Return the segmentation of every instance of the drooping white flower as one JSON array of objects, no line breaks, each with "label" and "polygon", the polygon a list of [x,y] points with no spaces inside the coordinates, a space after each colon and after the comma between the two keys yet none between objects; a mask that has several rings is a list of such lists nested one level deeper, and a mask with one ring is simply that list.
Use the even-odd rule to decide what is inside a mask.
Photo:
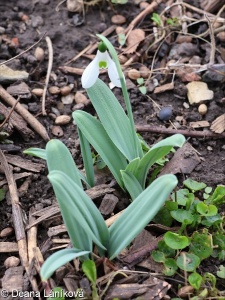
[{"label": "drooping white flower", "polygon": [[116,66],[115,62],[113,61],[109,55],[107,49],[103,52],[99,50],[98,50],[96,55],[92,62],[90,63],[84,71],[81,79],[82,87],[85,88],[90,88],[96,81],[99,75],[99,70],[102,69],[108,69],[108,74],[111,81],[116,87],[121,87],[121,85],[118,72]]}]

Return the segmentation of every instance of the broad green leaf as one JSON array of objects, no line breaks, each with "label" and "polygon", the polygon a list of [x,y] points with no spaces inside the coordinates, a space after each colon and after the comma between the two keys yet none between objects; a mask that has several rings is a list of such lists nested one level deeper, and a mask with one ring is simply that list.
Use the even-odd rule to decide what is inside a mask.
[{"label": "broad green leaf", "polygon": [[158,242],[158,250],[164,253],[165,257],[174,257],[176,255],[176,251],[167,245],[164,240],[162,240]]},{"label": "broad green leaf", "polygon": [[197,256],[195,254],[182,252],[178,257],[176,261],[178,266],[180,269],[188,272],[192,272],[196,270],[200,263],[200,258]]},{"label": "broad green leaf", "polygon": [[169,276],[173,276],[176,272],[178,268],[175,260],[171,258],[166,258],[164,262],[164,269],[163,271],[164,275]]},{"label": "broad green leaf", "polygon": [[213,193],[213,195],[208,198],[206,202],[218,206],[225,203],[225,186],[220,185],[218,186],[217,186]]},{"label": "broad green leaf", "polygon": [[38,157],[43,159],[46,160],[46,150],[44,149],[35,148],[31,147],[32,148],[29,148],[23,151],[24,154],[29,154],[27,155]]},{"label": "broad green leaf", "polygon": [[225,267],[222,265],[219,266],[219,271],[217,271],[217,276],[220,278],[225,279]]},{"label": "broad green leaf", "polygon": [[126,159],[122,153],[116,147],[107,134],[101,123],[92,116],[85,112],[77,110],[72,114],[75,121],[76,121],[77,125],[84,135],[89,142],[95,149],[102,158],[112,173],[119,185],[123,188],[123,184],[121,176],[120,171],[126,168],[127,164]]},{"label": "broad green leaf", "polygon": [[196,207],[197,211],[203,216],[207,216],[208,217],[212,216],[217,215],[218,210],[216,206],[211,204],[209,205],[208,205],[203,202],[199,202]]},{"label": "broad green leaf", "polygon": [[197,290],[199,290],[201,286],[203,279],[201,275],[196,272],[193,273],[188,276],[188,280],[192,287],[196,289]]},{"label": "broad green leaf", "polygon": [[159,211],[153,219],[153,220],[155,223],[163,225],[169,227],[172,225],[173,221],[173,219],[170,213],[170,212],[166,206],[162,206],[164,207],[161,207]]},{"label": "broad green leaf", "polygon": [[64,297],[65,291],[60,287],[56,287],[52,289],[50,293],[50,296],[46,299],[49,300],[65,300],[65,295]]},{"label": "broad green leaf", "polygon": [[47,164],[49,172],[49,173],[54,170],[58,170],[63,172],[73,181],[81,188],[82,188],[82,184],[80,179],[79,172],[76,166],[71,154],[68,149],[61,141],[56,139],[52,139],[47,143],[46,148],[46,152]]},{"label": "broad green leaf", "polygon": [[93,166],[92,155],[89,142],[87,140],[78,127],[78,135],[79,135],[81,151],[84,165],[87,181],[90,187],[93,187],[95,183],[94,180],[94,170]]},{"label": "broad green leaf", "polygon": [[42,281],[47,281],[56,270],[70,261],[78,257],[84,256],[88,256],[86,255],[89,254],[89,251],[83,251],[79,249],[74,248],[72,249],[65,249],[58,251],[47,258],[47,259],[44,263],[41,268],[40,274],[42,279]]},{"label": "broad green leaf", "polygon": [[197,182],[197,181],[191,179],[191,178],[187,178],[189,179],[186,179],[183,183],[186,187],[193,191],[197,191],[205,188],[206,186],[206,184],[201,182]]},{"label": "broad green leaf", "polygon": [[[88,95],[96,111],[103,126],[109,137],[116,146],[127,159],[131,160],[137,157],[138,155],[136,152],[136,147],[134,143],[132,129],[129,119],[125,113],[122,107],[115,96],[105,83],[99,79],[98,79],[95,84],[91,87],[87,89]],[[141,147],[138,139],[136,135],[136,139],[140,147]]]},{"label": "broad green leaf", "polygon": [[183,249],[187,247],[190,243],[189,239],[185,236],[182,236],[176,233],[174,233],[169,231],[167,232],[166,232],[164,236],[164,240],[167,245],[173,249],[177,250],[179,249]]},{"label": "broad green leaf", "polygon": [[[90,250],[89,242],[91,238],[98,247],[101,256],[104,254],[104,250],[108,247],[109,234],[108,229],[102,216],[96,206],[83,190],[64,173],[60,171],[51,171],[48,177],[53,186],[54,191],[61,211],[64,222],[67,228],[69,234],[74,246],[81,248],[83,250]],[[84,244],[88,243],[87,246]]]},{"label": "broad green leaf", "polygon": [[183,209],[178,209],[170,212],[172,217],[176,220],[181,223],[191,224],[194,220],[194,218],[190,211],[187,211]]},{"label": "broad green leaf", "polygon": [[143,191],[143,190],[140,184],[137,180],[136,178],[131,172],[127,171],[121,171],[122,178],[124,183],[124,186],[129,193],[132,199],[133,200],[139,196]]},{"label": "broad green leaf", "polygon": [[129,1],[127,0],[111,0],[112,3],[117,4],[125,4]]},{"label": "broad green leaf", "polygon": [[[41,158],[45,160],[47,160],[46,149],[33,148],[29,148],[29,149],[23,151],[24,154],[29,154],[27,155],[35,156]],[[85,183],[88,188],[90,188],[90,186],[87,181],[85,177],[81,171],[79,171],[79,176],[81,180]]]},{"label": "broad green leaf", "polygon": [[173,175],[165,175],[158,178],[134,200],[122,214],[113,224],[109,229],[110,233],[109,256],[111,260],[118,255],[144,228],[152,219],[156,214],[177,184],[177,178]]},{"label": "broad green leaf", "polygon": [[181,189],[173,193],[171,197],[173,201],[176,201],[179,205],[186,206],[187,202],[193,202],[194,200],[194,194],[192,193],[187,189]]},{"label": "broad green leaf", "polygon": [[154,261],[158,262],[162,262],[162,264],[165,260],[165,256],[163,252],[157,250],[153,250],[151,254],[151,255],[154,260]]},{"label": "broad green leaf", "polygon": [[213,250],[212,245],[212,243],[210,235],[206,234],[201,234],[197,232],[195,232],[192,234],[191,243],[189,246],[190,251],[196,255],[202,260],[207,258],[211,255]]},{"label": "broad green leaf", "polygon": [[139,164],[133,173],[140,183],[143,189],[144,187],[145,189],[145,183],[148,172],[152,165],[158,161],[156,160],[158,160],[169,153],[173,147],[180,147],[184,144],[185,140],[184,136],[180,134],[176,134],[163,140],[154,145],[143,157],[140,161]]},{"label": "broad green leaf", "polygon": [[89,280],[90,280],[92,284],[96,284],[97,276],[96,266],[94,262],[95,261],[89,260],[87,260],[82,263],[82,269],[85,274]]}]

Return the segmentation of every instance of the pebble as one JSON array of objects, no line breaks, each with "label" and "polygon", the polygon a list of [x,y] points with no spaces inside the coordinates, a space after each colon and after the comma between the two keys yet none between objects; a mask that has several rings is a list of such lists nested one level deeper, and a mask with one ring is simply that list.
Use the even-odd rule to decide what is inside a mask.
[{"label": "pebble", "polygon": [[53,112],[56,116],[60,116],[60,113],[58,109],[54,107],[51,107],[52,114]]},{"label": "pebble", "polygon": [[63,104],[72,104],[74,100],[74,95],[73,94],[69,94],[65,96],[63,96],[62,95],[61,100]]},{"label": "pebble", "polygon": [[43,95],[44,90],[40,88],[35,88],[31,91],[32,93],[33,94],[37,96],[40,97]]},{"label": "pebble", "polygon": [[49,91],[52,95],[56,95],[60,93],[60,88],[56,86],[53,86],[49,87],[48,91],[49,89]]},{"label": "pebble", "polygon": [[76,92],[75,96],[74,97],[75,101],[77,104],[82,103],[85,105],[86,105],[90,102],[89,101],[85,95],[80,92]]},{"label": "pebble", "polygon": [[7,269],[11,267],[17,267],[20,263],[20,259],[18,257],[12,256],[10,257],[9,257],[4,261],[4,265]]},{"label": "pebble", "polygon": [[114,15],[113,17],[112,15],[111,21],[113,24],[120,25],[125,23],[126,22],[126,18],[122,15]]},{"label": "pebble", "polygon": [[28,63],[32,64],[32,65],[36,63],[37,60],[36,57],[30,54],[29,54],[26,59]]},{"label": "pebble", "polygon": [[191,286],[185,286],[181,288],[178,290],[178,296],[182,298],[186,298],[191,295],[194,291],[194,288]]},{"label": "pebble", "polygon": [[44,24],[44,21],[42,17],[40,16],[35,16],[31,15],[31,23],[32,27],[36,28]]},{"label": "pebble", "polygon": [[28,110],[33,113],[37,113],[39,109],[39,107],[36,102],[30,102],[32,103],[28,103]]},{"label": "pebble", "polygon": [[0,83],[11,83],[11,82],[27,80],[30,74],[24,71],[17,70],[13,70],[5,65],[1,65],[0,68]]},{"label": "pebble", "polygon": [[130,79],[135,80],[141,77],[140,72],[138,70],[134,69],[130,69],[128,72],[128,76]]},{"label": "pebble", "polygon": [[210,151],[214,150],[213,149],[211,146],[207,146],[207,150]]},{"label": "pebble", "polygon": [[212,100],[214,96],[214,94],[212,90],[209,90],[207,84],[204,82],[198,81],[194,81],[192,82],[191,82],[186,85],[187,89],[187,95],[189,102],[191,105],[195,104],[199,104],[204,101],[208,100]]},{"label": "pebble", "polygon": [[85,106],[83,103],[77,103],[79,104],[75,104],[72,109],[72,111],[81,110],[83,110]]},{"label": "pebble", "polygon": [[148,68],[145,66],[141,66],[139,70],[140,72],[141,77],[145,79],[147,79],[149,76],[150,72],[149,68]]},{"label": "pebble", "polygon": [[159,112],[159,116],[158,114],[160,120],[165,121],[167,121],[171,119],[172,115],[172,108],[170,107],[166,107],[162,108]]},{"label": "pebble", "polygon": [[61,95],[65,96],[68,95],[71,91],[71,87],[69,86],[63,86],[65,87],[61,87],[60,90]]},{"label": "pebble", "polygon": [[187,109],[191,107],[190,106],[187,102],[183,102],[183,107]]},{"label": "pebble", "polygon": [[42,61],[43,60],[45,55],[44,52],[43,48],[39,47],[38,46],[35,50],[34,54],[35,58],[39,61]]},{"label": "pebble", "polygon": [[14,233],[14,229],[10,227],[7,227],[3,229],[0,233],[0,237],[3,238],[10,236]]},{"label": "pebble", "polygon": [[0,27],[0,34],[4,34],[5,32],[5,28],[1,26]]},{"label": "pebble", "polygon": [[71,117],[67,115],[59,115],[61,116],[57,116],[55,120],[55,124],[58,125],[65,125],[69,123],[71,121]]},{"label": "pebble", "polygon": [[219,32],[216,36],[221,42],[225,42],[225,32],[224,31],[220,31],[222,32]]},{"label": "pebble", "polygon": [[55,136],[59,137],[63,136],[64,133],[63,132],[62,128],[59,126],[53,126],[51,130],[52,134]]},{"label": "pebble", "polygon": [[207,106],[205,104],[201,104],[198,108],[198,111],[201,115],[205,115],[207,112]]}]

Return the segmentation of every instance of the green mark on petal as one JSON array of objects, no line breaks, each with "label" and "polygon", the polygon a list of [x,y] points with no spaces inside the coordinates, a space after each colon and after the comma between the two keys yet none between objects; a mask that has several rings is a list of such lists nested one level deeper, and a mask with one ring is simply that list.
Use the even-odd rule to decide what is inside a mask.
[{"label": "green mark on petal", "polygon": [[107,62],[105,61],[99,61],[99,66],[100,70],[102,68],[106,69],[104,68],[107,68]]}]

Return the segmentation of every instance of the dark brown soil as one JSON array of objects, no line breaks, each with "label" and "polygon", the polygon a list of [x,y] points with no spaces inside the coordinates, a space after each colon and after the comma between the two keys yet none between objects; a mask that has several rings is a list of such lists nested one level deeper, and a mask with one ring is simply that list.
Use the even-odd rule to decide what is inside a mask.
[{"label": "dark brown soil", "polygon": [[[74,83],[74,92],[82,90],[80,79],[80,75],[65,74],[59,70],[59,66],[64,66],[67,62],[77,55],[91,43],[98,41],[95,34],[103,31],[112,25],[111,17],[116,14],[120,14],[126,17],[126,27],[140,11],[139,6],[130,1],[125,5],[110,6],[108,2],[102,1],[95,5],[85,6],[85,15],[81,12],[68,12],[65,2],[56,11],[57,1],[40,1],[10,0],[6,1],[0,0],[0,63],[22,52],[36,42],[45,31],[53,43],[54,58],[52,71],[55,75],[50,78],[49,86],[62,86]],[[177,124],[176,117],[182,115],[186,123],[181,129],[190,129],[190,122],[205,120],[211,124],[218,116],[225,112],[223,99],[225,88],[224,81],[218,82],[213,81],[208,84],[210,89],[214,90],[214,97],[208,105],[208,113],[204,116],[200,115],[196,106],[184,107],[182,102],[187,102],[185,85],[177,75],[174,80],[175,86],[174,90],[158,94],[148,91],[148,95],[161,107],[172,106],[173,114],[170,121]],[[197,150],[202,162],[189,175],[179,174],[180,186],[184,178],[189,177],[196,180],[201,181],[214,188],[219,184],[225,184],[225,152],[224,139],[189,138],[189,142]],[[20,199],[22,208],[27,216],[31,207],[47,207],[53,204],[55,200],[51,186],[47,179],[47,170],[43,169],[40,173],[33,174],[31,182],[28,189]],[[7,65],[14,69],[27,71],[30,75],[27,83],[30,89],[37,87],[43,88],[47,71],[48,59],[46,43],[44,37],[38,46],[45,50],[45,59],[39,63],[34,56],[34,48]],[[172,123],[160,121],[158,117],[158,110],[150,99],[146,96],[141,94],[136,85],[129,90],[136,125],[142,125],[146,124],[169,127]],[[61,105],[60,96],[54,96],[48,93],[46,101],[47,116],[41,116],[41,103],[39,97],[33,96],[29,99],[21,99],[20,102],[36,109],[29,109],[47,129],[50,138],[56,138],[51,132],[54,121],[48,113],[55,113],[54,107],[62,114],[71,115],[72,104]],[[76,127],[71,123],[62,126],[63,134],[60,138],[69,148],[78,166],[82,167]],[[25,141],[15,130],[9,138],[15,145],[20,147],[19,151],[13,153],[38,163],[42,160],[26,157],[22,152],[29,147],[37,147],[44,148],[46,143],[36,133],[35,138]],[[12,226],[12,212],[11,207],[5,199],[0,203],[0,230]],[[48,238],[47,233],[49,222],[39,224],[37,240],[40,249]],[[132,68],[139,67],[142,62],[150,69],[154,52],[149,52],[143,59],[131,65]],[[142,135],[149,144],[153,144],[165,136],[149,132]],[[82,56],[67,66],[85,68],[90,60]],[[146,30],[152,30],[152,22],[149,15],[137,26]],[[13,253],[0,254],[0,278],[4,275],[6,269],[3,264],[4,260]],[[124,208],[129,203],[126,195],[122,195],[125,199],[124,203],[116,208],[115,213]],[[165,57],[167,57],[173,42],[162,44],[165,48]],[[156,59],[155,68],[159,67],[164,55],[159,55]],[[110,37],[111,42],[118,48],[115,32]],[[0,241],[16,241],[14,236],[0,239]],[[83,109],[95,113],[90,103]],[[207,51],[201,48],[199,56],[203,59]],[[206,270],[215,272],[210,260]],[[202,22],[192,30],[196,33],[201,29]],[[9,44],[13,38],[18,38],[18,45]],[[224,43],[216,39],[217,47],[225,47]],[[162,11],[165,7],[164,3],[157,7],[157,12]],[[120,89],[115,89],[116,96],[122,99]],[[163,83],[165,76],[158,74],[157,79]],[[171,82],[172,76],[167,76],[165,84]],[[16,182],[18,187],[23,183],[23,179]],[[8,87],[10,83],[2,83],[4,88]],[[199,7],[199,1],[188,1],[194,3]],[[29,18],[27,23],[23,22],[25,17]],[[59,224],[60,220],[56,219],[54,224]],[[108,79],[104,74],[102,78]]]}]

